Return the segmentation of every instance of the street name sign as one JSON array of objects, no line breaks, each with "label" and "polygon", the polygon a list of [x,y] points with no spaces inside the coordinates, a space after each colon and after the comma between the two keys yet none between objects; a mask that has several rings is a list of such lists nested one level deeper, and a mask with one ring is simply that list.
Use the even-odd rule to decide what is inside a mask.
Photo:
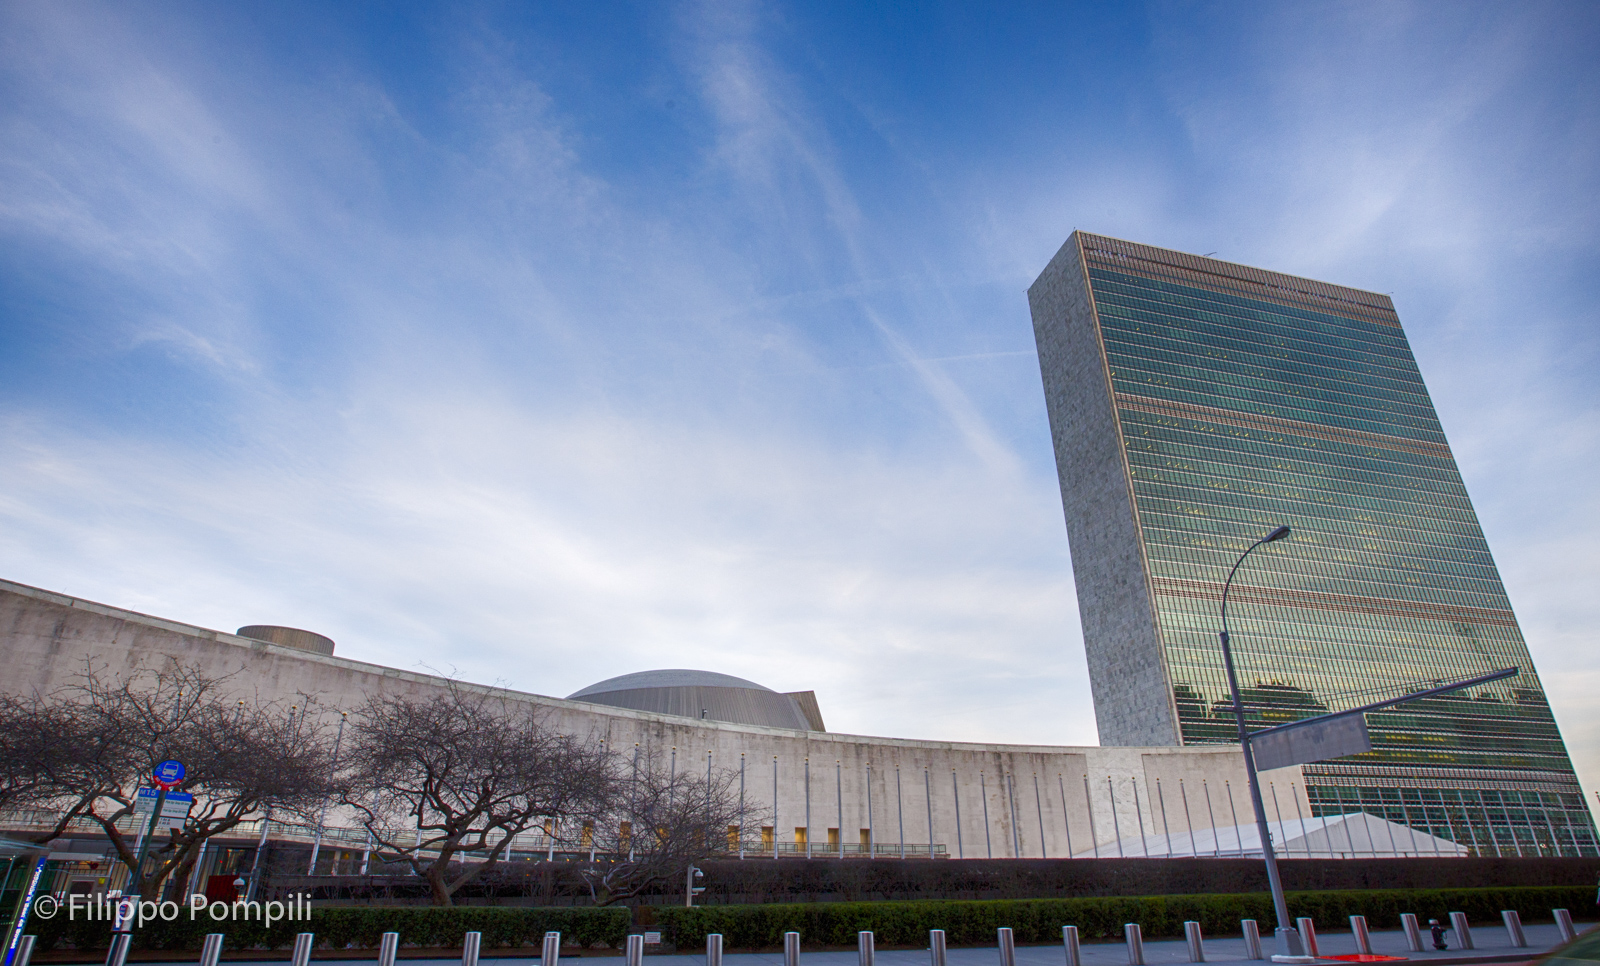
[{"label": "street name sign", "polygon": [[[194,796],[188,793],[174,792],[167,792],[157,824],[157,829],[181,828],[185,821],[193,804]],[[160,794],[155,788],[140,788],[135,803],[135,815],[137,820],[141,822],[147,821]]]},{"label": "street name sign", "polygon": [[1369,752],[1371,745],[1364,714],[1358,712],[1318,716],[1301,724],[1290,725],[1250,736],[1250,743],[1257,770],[1268,770]]}]

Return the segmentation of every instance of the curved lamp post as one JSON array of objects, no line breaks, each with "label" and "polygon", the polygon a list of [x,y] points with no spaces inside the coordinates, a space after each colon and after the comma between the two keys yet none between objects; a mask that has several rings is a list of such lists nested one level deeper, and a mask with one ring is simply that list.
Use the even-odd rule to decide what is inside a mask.
[{"label": "curved lamp post", "polygon": [[1246,773],[1249,792],[1264,856],[1277,924],[1278,954],[1272,957],[1274,962],[1295,963],[1311,963],[1315,960],[1306,954],[1302,938],[1291,923],[1273,848],[1244,716],[1244,708],[1235,670],[1227,624],[1227,600],[1232,581],[1240,566],[1252,551],[1264,544],[1277,541],[1290,535],[1290,527],[1280,526],[1252,544],[1236,561],[1225,582],[1221,605],[1222,628],[1220,641]]}]

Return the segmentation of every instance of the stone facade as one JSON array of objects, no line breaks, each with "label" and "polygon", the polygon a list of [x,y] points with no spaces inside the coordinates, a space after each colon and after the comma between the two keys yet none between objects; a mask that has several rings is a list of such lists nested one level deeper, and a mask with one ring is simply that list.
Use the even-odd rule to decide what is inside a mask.
[{"label": "stone facade", "polygon": [[1028,291],[1060,482],[1097,723],[1102,744],[1109,746],[1156,746],[1181,744],[1134,500],[1099,324],[1089,294],[1078,234],[1074,232]]}]

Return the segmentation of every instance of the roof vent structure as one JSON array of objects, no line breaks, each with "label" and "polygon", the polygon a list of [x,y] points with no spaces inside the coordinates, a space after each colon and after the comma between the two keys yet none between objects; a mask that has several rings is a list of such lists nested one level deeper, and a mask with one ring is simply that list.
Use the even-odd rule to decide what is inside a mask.
[{"label": "roof vent structure", "polygon": [[236,632],[238,636],[329,656],[334,652],[334,642],[326,636],[305,630],[275,625],[249,625],[239,628]]}]

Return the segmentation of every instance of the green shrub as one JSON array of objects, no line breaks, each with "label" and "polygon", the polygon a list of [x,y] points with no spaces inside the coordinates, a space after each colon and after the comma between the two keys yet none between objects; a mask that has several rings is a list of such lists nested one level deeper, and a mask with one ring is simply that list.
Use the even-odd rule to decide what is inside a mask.
[{"label": "green shrub", "polygon": [[[404,945],[427,947],[451,947],[459,945],[465,932],[482,932],[484,948],[539,945],[546,931],[560,931],[564,943],[621,945],[631,919],[626,908],[409,907],[343,907],[312,909],[310,921],[276,921],[270,928],[256,920],[215,922],[203,913],[191,922],[186,906],[176,920],[148,922],[134,932],[134,949],[198,950],[206,933],[223,932],[228,949],[281,949],[292,945],[297,932],[315,932],[318,946],[326,948],[376,948],[384,932],[398,932]],[[51,920],[30,920],[30,931],[38,935],[38,949],[46,952],[66,940],[78,949],[104,949],[109,944],[110,924],[105,921],[68,920],[65,911]]]},{"label": "green shrub", "polygon": [[[854,945],[857,931],[870,930],[883,946],[924,946],[930,929],[943,929],[951,945],[992,945],[998,927],[1012,927],[1017,943],[1058,943],[1063,925],[1077,925],[1083,938],[1121,938],[1124,923],[1139,922],[1146,938],[1181,937],[1184,921],[1199,921],[1206,935],[1238,935],[1241,919],[1256,919],[1266,932],[1274,920],[1270,895],[1258,894],[1010,900],[800,903],[657,908],[652,912],[670,939],[683,949],[701,946],[707,933],[721,933],[728,948],[760,948],[781,946],[783,932],[799,931],[803,943],[812,947]],[[1500,922],[1500,910],[1516,909],[1526,922],[1548,919],[1552,908],[1588,909],[1593,900],[1591,887],[1515,887],[1511,888],[1443,890],[1375,890],[1290,893],[1287,898],[1292,917],[1309,916],[1326,931],[1345,931],[1349,915],[1365,915],[1372,929],[1398,928],[1402,912],[1415,912],[1423,921],[1460,910],[1473,922]]]}]

